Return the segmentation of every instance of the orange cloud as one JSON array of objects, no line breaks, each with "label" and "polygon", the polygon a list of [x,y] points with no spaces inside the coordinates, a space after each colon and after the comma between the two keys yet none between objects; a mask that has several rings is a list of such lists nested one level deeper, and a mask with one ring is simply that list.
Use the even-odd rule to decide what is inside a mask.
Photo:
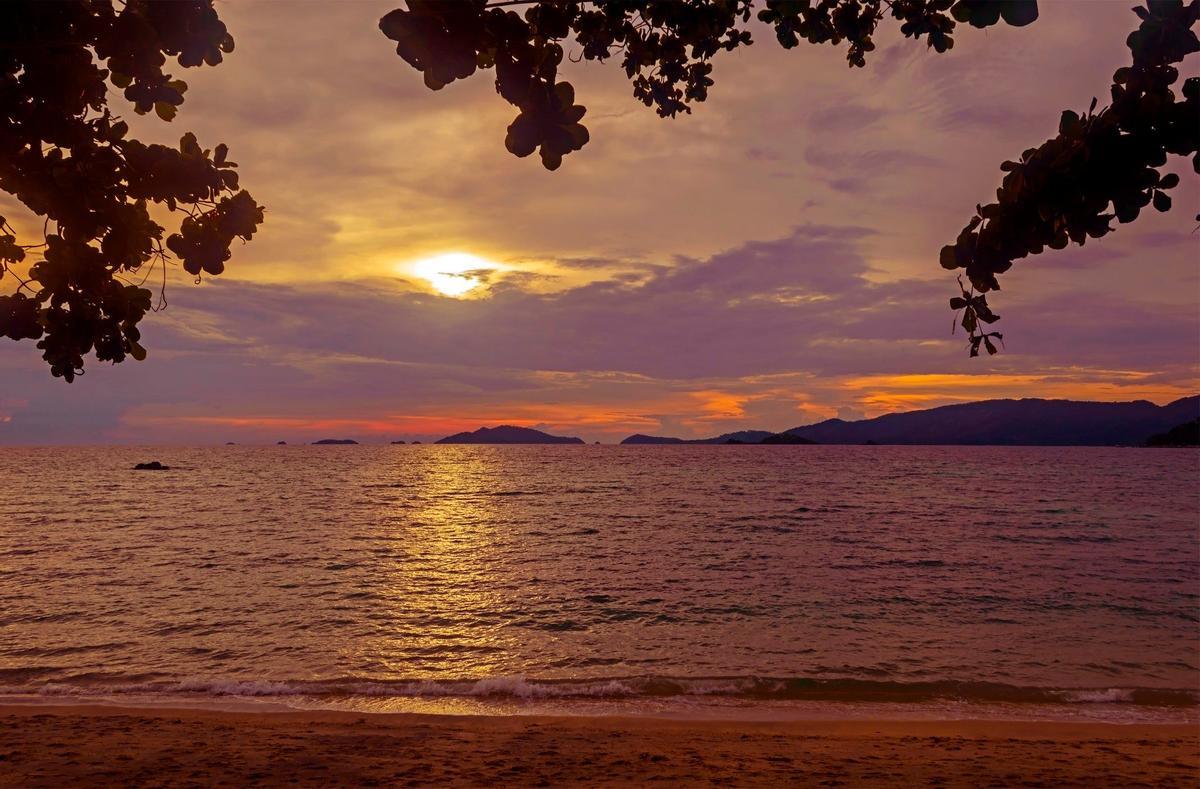
[{"label": "orange cloud", "polygon": [[1042,398],[1107,401],[1149,400],[1161,403],[1194,394],[1200,385],[1196,380],[1165,382],[1153,373],[1133,371],[1069,370],[1047,374],[913,374],[862,376],[845,379],[842,384],[847,393],[872,415],[981,399],[1034,397]]}]

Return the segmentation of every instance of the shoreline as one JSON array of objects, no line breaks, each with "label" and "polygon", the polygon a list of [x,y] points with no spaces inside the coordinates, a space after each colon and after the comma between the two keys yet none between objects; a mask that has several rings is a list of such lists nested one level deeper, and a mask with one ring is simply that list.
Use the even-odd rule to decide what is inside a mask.
[{"label": "shoreline", "polygon": [[1023,781],[1066,784],[1192,786],[1200,772],[1200,728],[1196,724],[973,720],[845,720],[737,721],[605,716],[457,715],[297,710],[247,711],[44,703],[0,706],[0,783],[27,786],[65,786],[95,783],[202,785],[221,782],[275,784],[387,783],[400,785],[514,783],[522,785],[601,784],[617,785],[655,780],[680,783],[708,780],[746,785],[911,785],[917,783],[1005,785]]},{"label": "shoreline", "polygon": [[219,713],[410,716],[429,716],[437,718],[547,718],[616,719],[741,724],[835,724],[842,722],[956,723],[963,722],[1030,724],[1074,724],[1194,726],[1200,733],[1200,711],[1197,707],[1157,706],[1105,702],[1048,704],[946,699],[917,702],[811,699],[798,700],[728,699],[707,697],[573,698],[547,698],[487,695],[473,696],[363,696],[321,697],[287,694],[198,693],[89,695],[25,693],[0,693],[0,709],[82,709],[140,711],[190,711]]}]

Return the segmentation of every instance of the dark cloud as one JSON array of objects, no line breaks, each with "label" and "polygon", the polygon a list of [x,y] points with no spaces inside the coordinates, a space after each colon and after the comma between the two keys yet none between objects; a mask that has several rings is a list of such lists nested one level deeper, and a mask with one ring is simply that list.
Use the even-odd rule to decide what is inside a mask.
[{"label": "dark cloud", "polygon": [[938,161],[929,156],[916,152],[899,149],[869,150],[831,149],[814,145],[805,149],[804,160],[818,171],[818,176],[832,189],[838,192],[855,195],[873,191],[882,185],[891,184],[895,174],[922,168],[933,168],[939,165]]},{"label": "dark cloud", "polygon": [[1040,268],[1069,269],[1083,269],[1096,268],[1110,261],[1126,258],[1126,253],[1110,244],[1098,243],[1094,240],[1083,246],[1071,246],[1061,250],[1047,250],[1034,261],[1023,261],[1030,265],[1034,265]]},{"label": "dark cloud", "polygon": [[[589,437],[653,431],[695,435],[748,426],[783,428],[824,417],[982,396],[1175,392],[1197,380],[1196,239],[1187,207],[1200,200],[1196,179],[1184,176],[1172,214],[1149,214],[1107,238],[1017,264],[993,298],[1008,350],[997,358],[967,359],[961,332],[950,334],[953,277],[937,268],[937,252],[1000,183],[999,163],[1052,134],[1060,111],[1105,94],[1112,71],[1128,59],[1123,40],[1137,20],[1122,4],[1048,3],[1030,28],[956,29],[954,50],[939,56],[918,42],[882,36],[867,69],[846,69],[844,54],[829,46],[780,50],[768,35],[751,49],[722,56],[711,97],[686,118],[664,122],[632,100],[620,69],[579,63],[563,67],[588,110],[593,141],[552,174],[503,150],[504,129],[514,116],[484,74],[431,93],[375,28],[393,0],[365,4],[230,4],[222,9],[239,47],[221,68],[190,70],[188,100],[175,124],[132,118],[146,138],[173,144],[186,127],[207,146],[228,142],[246,185],[267,208],[267,223],[251,244],[238,248],[225,277],[171,289],[171,308],[144,324],[149,361],[111,367],[94,363],[72,387],[50,378],[31,344],[0,343],[0,441],[213,439],[213,423],[268,439],[288,425],[340,418],[338,432],[380,436],[393,421],[426,438],[460,419],[459,429],[518,416]],[[436,296],[409,275],[409,262],[457,250],[498,262],[485,283],[463,301]]]},{"label": "dark cloud", "polygon": [[755,161],[779,161],[783,158],[781,154],[775,151],[755,146],[746,149],[746,158]]},{"label": "dark cloud", "polygon": [[1200,255],[1200,237],[1195,230],[1181,229],[1147,232],[1141,232],[1136,235],[1137,247],[1149,249],[1162,249],[1182,246],[1191,247],[1192,252]]},{"label": "dark cloud", "polygon": [[817,132],[838,134],[861,131],[877,123],[888,114],[886,110],[851,102],[835,104],[815,111],[810,114],[807,121],[809,128]]},{"label": "dark cloud", "polygon": [[[220,282],[176,294],[175,301],[188,311],[176,323],[147,327],[153,347],[189,352],[234,350],[268,359],[280,348],[295,358],[345,356],[385,363],[488,369],[583,371],[610,370],[670,379],[724,378],[803,371],[828,376],[912,369],[970,369],[950,345],[949,281],[871,282],[861,245],[873,232],[857,226],[805,226],[778,240],[748,243],[702,260],[685,260],[633,282],[614,277],[554,293],[532,293],[511,283],[482,299],[459,300],[395,289],[384,280],[344,283],[335,289]],[[1133,358],[1162,365],[1194,357],[1195,311],[1132,303],[1082,290],[1066,297],[1000,293],[994,299],[1012,339],[1005,364],[1112,366]],[[211,340],[189,333],[191,316],[204,316],[200,328],[217,325],[232,339]]]},{"label": "dark cloud", "polygon": [[[1074,381],[1088,370],[1125,369],[1133,358],[1143,370],[1177,369],[1176,381],[1196,362],[1195,337],[1200,326],[1195,310],[1139,304],[1087,293],[1059,299],[1030,295],[1001,304],[1009,350],[995,359],[968,360],[949,330],[946,281],[873,282],[860,246],[874,234],[864,227],[810,225],[774,241],[751,242],[702,260],[680,260],[636,283],[610,278],[555,293],[532,293],[510,284],[481,299],[457,300],[402,290],[383,278],[328,287],[217,282],[175,293],[173,308],[145,328],[152,359],[115,368],[97,365],[71,388],[49,378],[32,360],[5,371],[5,382],[28,391],[24,404],[11,402],[0,408],[12,420],[0,424],[0,439],[6,442],[135,436],[152,444],[154,428],[177,434],[171,414],[214,420],[246,414],[316,420],[342,416],[405,412],[476,413],[498,403],[523,403],[532,415],[556,402],[626,405],[673,396],[676,411],[656,412],[665,426],[687,423],[691,435],[756,423],[779,429],[824,417],[803,403],[800,391],[820,392],[849,415],[862,409],[845,403],[834,382],[851,376],[968,375],[1067,370]],[[699,391],[729,391],[712,399],[740,404],[707,411]],[[631,412],[617,425],[636,425],[647,416]],[[609,436],[602,427],[587,434]]]},{"label": "dark cloud", "polygon": [[881,176],[908,169],[934,167],[938,166],[939,162],[930,156],[917,152],[900,149],[870,149],[866,150],[844,149],[830,149],[811,145],[805,152],[805,161],[809,164],[821,169],[837,172],[850,172],[868,176]]},{"label": "dark cloud", "polygon": [[[984,105],[965,102],[962,104],[948,108],[941,114],[940,121],[946,129],[955,129],[964,127],[991,130],[1024,130],[1040,121],[1042,126],[1047,128],[1047,133],[1053,130],[1049,127],[1056,120],[1006,105]],[[1030,140],[1031,145],[1041,140]]]}]

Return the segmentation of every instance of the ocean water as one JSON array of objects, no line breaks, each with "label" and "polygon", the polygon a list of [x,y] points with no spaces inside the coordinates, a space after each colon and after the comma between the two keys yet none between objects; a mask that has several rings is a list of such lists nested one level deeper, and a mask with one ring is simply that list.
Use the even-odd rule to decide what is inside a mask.
[{"label": "ocean water", "polygon": [[[1200,684],[1200,451],[1070,448],[742,446],[422,446],[0,448],[0,700],[262,703],[372,710],[632,712],[715,715],[855,715],[868,708],[914,714],[1196,719]],[[134,463],[155,458],[172,466],[167,472],[131,472]]]}]

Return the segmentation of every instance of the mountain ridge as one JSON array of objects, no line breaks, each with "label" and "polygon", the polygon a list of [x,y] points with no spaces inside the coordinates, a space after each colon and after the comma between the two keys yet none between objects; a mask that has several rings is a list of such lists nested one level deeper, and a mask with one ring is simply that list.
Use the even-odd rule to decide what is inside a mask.
[{"label": "mountain ridge", "polygon": [[510,425],[500,425],[493,428],[481,427],[474,431],[465,431],[437,440],[436,444],[585,444],[583,440],[577,437],[556,436],[538,430]]},{"label": "mountain ridge", "polygon": [[[852,421],[834,418],[772,434],[768,431],[746,431],[778,436],[785,434],[823,444],[979,445],[1078,446],[1142,445],[1151,435],[1165,432],[1200,415],[1200,395],[1193,395],[1160,406],[1146,400],[1120,402],[1080,401],[1041,398],[995,399],[947,405]],[[690,440],[639,435],[621,441],[634,444],[725,443],[724,436],[708,439]],[[765,443],[786,443],[782,438]]]},{"label": "mountain ridge", "polygon": [[704,439],[686,439],[636,434],[628,437],[620,443],[624,444],[693,444],[760,443],[766,438],[774,434],[770,431],[760,430],[741,430],[722,434],[715,437]]}]

